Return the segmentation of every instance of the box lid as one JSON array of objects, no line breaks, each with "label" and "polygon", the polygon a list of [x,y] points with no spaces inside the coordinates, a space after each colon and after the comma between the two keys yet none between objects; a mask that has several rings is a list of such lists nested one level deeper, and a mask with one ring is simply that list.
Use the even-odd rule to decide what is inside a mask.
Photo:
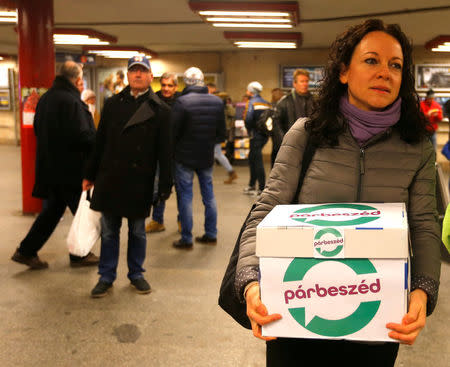
[{"label": "box lid", "polygon": [[406,210],[404,203],[333,203],[331,204],[317,204],[281,205],[274,207],[257,227],[257,239],[256,252],[257,256],[280,257],[324,257],[355,258],[408,258],[408,231]]}]

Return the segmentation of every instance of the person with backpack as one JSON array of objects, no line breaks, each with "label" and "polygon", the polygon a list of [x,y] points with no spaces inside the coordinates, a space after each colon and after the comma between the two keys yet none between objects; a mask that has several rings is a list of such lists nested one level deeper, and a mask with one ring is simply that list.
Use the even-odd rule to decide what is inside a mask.
[{"label": "person with backpack", "polygon": [[[398,25],[385,25],[381,20],[371,19],[349,29],[338,37],[332,44],[323,82],[319,92],[318,107],[310,118],[299,119],[286,134],[267,184],[246,221],[239,244],[239,253],[234,281],[236,296],[246,309],[254,336],[267,341],[267,366],[291,366],[313,364],[317,366],[394,366],[400,343],[412,345],[426,324],[426,316],[432,314],[437,302],[440,273],[440,234],[437,216],[435,190],[435,153],[427,133],[427,122],[420,112],[419,100],[414,88],[414,74],[411,43]],[[261,301],[259,283],[259,260],[256,254],[256,227],[274,206],[294,202],[305,204],[356,202],[402,202],[406,204],[411,248],[411,280],[408,311],[399,324],[390,322],[386,326],[386,333],[394,342],[367,343],[342,340],[275,338],[261,336],[261,326],[279,320],[282,316],[267,308]],[[301,174],[306,148],[311,143],[315,148],[307,171]],[[303,181],[299,190],[299,180],[302,176]]]},{"label": "person with backpack", "polygon": [[[257,128],[257,123],[262,113],[271,108],[271,104],[264,99],[259,95],[262,91],[263,87],[259,82],[253,81],[247,85],[247,94],[250,98],[246,105],[243,117],[248,134],[250,138],[250,150],[248,158],[250,173],[250,178],[248,186],[244,190],[244,194],[251,195],[259,195],[265,187],[265,173],[262,155],[262,149],[268,140],[268,136]],[[256,181],[258,181],[258,188],[256,188]]]}]

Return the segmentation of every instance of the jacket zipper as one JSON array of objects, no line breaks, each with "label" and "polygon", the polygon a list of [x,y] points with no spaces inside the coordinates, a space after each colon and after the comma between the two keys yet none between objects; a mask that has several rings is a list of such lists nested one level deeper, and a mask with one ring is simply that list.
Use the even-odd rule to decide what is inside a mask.
[{"label": "jacket zipper", "polygon": [[360,202],[361,191],[362,181],[363,176],[365,173],[365,152],[364,148],[360,148],[360,152],[359,167],[359,180],[357,194],[357,201],[355,202]]}]

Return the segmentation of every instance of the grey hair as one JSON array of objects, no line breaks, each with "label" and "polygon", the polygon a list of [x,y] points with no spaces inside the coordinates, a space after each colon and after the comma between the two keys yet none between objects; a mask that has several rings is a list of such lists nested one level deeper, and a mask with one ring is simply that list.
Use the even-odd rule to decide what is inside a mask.
[{"label": "grey hair", "polygon": [[161,75],[160,80],[165,79],[172,79],[175,85],[178,85],[178,79],[176,73],[170,72],[166,72]]},{"label": "grey hair", "polygon": [[81,75],[82,71],[82,67],[77,63],[73,61],[65,61],[61,67],[60,70],[60,75],[69,80],[70,81],[74,82]]},{"label": "grey hair", "polygon": [[81,94],[81,98],[84,102],[85,101],[90,98],[96,97],[96,95],[94,91],[90,89],[85,89]]}]

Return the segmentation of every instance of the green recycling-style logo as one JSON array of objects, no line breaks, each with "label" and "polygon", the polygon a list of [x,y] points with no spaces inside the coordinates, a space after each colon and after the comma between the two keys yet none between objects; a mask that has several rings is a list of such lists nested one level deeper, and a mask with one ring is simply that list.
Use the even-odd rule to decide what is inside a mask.
[{"label": "green recycling-style logo", "polygon": [[[339,337],[355,333],[365,327],[375,316],[379,308],[381,301],[377,301],[361,302],[356,310],[350,315],[344,318],[336,320],[331,320],[316,316],[306,325],[306,312],[305,307],[291,308],[288,309],[292,317],[303,327],[313,333],[328,337]],[[288,267],[284,276],[283,282],[296,281],[302,281],[307,272],[316,265],[325,261],[335,261],[340,262],[351,268],[357,275],[378,273],[373,264],[367,259],[323,259],[323,260],[307,258],[295,258]],[[374,293],[379,292],[380,288],[379,279],[377,282],[371,285]],[[317,291],[327,292],[326,288],[321,288],[316,284]],[[330,287],[329,292],[334,287]],[[369,285],[365,288],[369,289]]]},{"label": "green recycling-style logo", "polygon": [[[317,232],[314,237],[314,250],[324,257],[335,257],[340,254],[344,246],[344,242],[342,234],[338,230],[334,228],[325,228]],[[327,241],[321,240],[322,236],[330,234],[335,238],[332,240]],[[326,250],[321,246],[325,245],[329,245],[329,244],[333,245],[334,243],[335,247],[334,250],[329,250],[331,251]]]},{"label": "green recycling-style logo", "polygon": [[[352,226],[359,225],[371,222],[380,218],[380,211],[376,208],[368,205],[358,204],[341,204],[329,204],[317,205],[300,209],[291,214],[290,218],[296,221],[317,226]],[[333,213],[321,212],[321,211],[333,209]],[[337,220],[333,220],[334,217]]]}]

